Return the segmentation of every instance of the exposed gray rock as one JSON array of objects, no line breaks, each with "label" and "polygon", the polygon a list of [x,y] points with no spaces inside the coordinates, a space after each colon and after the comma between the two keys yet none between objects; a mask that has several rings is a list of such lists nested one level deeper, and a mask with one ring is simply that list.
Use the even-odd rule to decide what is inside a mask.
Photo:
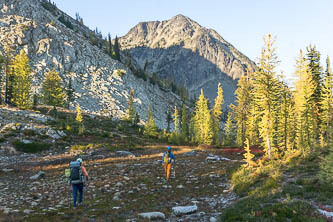
[{"label": "exposed gray rock", "polygon": [[131,157],[135,157],[136,156],[132,153],[128,151],[116,151],[117,154],[123,156]]},{"label": "exposed gray rock", "polygon": [[45,134],[53,139],[59,139],[65,136],[67,135],[62,131],[59,130],[57,131],[51,128],[48,128],[47,132]]},{"label": "exposed gray rock", "polygon": [[177,216],[185,215],[186,214],[190,214],[196,212],[198,209],[199,208],[195,205],[191,205],[193,206],[180,206],[174,207],[172,208],[172,212]]},{"label": "exposed gray rock", "polygon": [[30,177],[31,180],[36,180],[41,178],[44,177],[45,173],[44,171],[40,171],[35,175]]},{"label": "exposed gray rock", "polygon": [[[143,124],[147,119],[148,108],[149,104],[153,104],[153,111],[157,126],[161,128],[167,127],[165,110],[181,104],[180,98],[171,92],[164,92],[157,86],[136,77],[122,64],[104,53],[104,49],[92,45],[89,41],[89,29],[59,10],[52,14],[42,7],[39,0],[26,0],[22,1],[12,0],[0,0],[0,50],[3,50],[5,44],[13,45],[16,53],[23,49],[27,52],[32,70],[32,92],[40,93],[46,71],[54,69],[59,72],[64,86],[67,90],[70,82],[73,90],[73,100],[70,104],[70,109],[75,109],[76,104],[79,104],[83,112],[92,115],[104,115],[117,120],[125,116],[130,89],[134,89],[134,106]],[[67,27],[57,19],[61,13],[74,25],[74,30]],[[26,118],[34,118],[44,122],[48,120],[41,115],[35,114],[29,114]]]},{"label": "exposed gray rock", "polygon": [[186,156],[198,156],[200,155],[196,152],[198,151],[189,151],[191,152],[187,152],[182,155]]},{"label": "exposed gray rock", "polygon": [[210,154],[206,159],[206,161],[230,161],[230,159],[223,157],[221,157],[216,155],[212,155]]},{"label": "exposed gray rock", "polygon": [[217,219],[214,217],[210,217],[210,220],[208,221],[213,222],[217,222]]},{"label": "exposed gray rock", "polygon": [[33,142],[32,141],[25,139],[21,141],[25,144],[29,144]]},{"label": "exposed gray rock", "polygon": [[225,102],[224,107],[227,107],[234,99],[234,92],[236,88],[236,80],[245,73],[247,67],[252,71],[255,67],[254,63],[221,37],[216,31],[202,27],[198,23],[183,15],[177,15],[169,20],[163,21],[141,22],[130,30],[125,36],[119,39],[122,49],[128,49],[133,59],[142,67],[148,62],[147,70],[152,73],[157,72],[161,77],[175,79],[177,83],[184,82],[192,95],[199,95],[201,87],[212,103],[217,94],[217,85],[220,81],[223,87]]},{"label": "exposed gray rock", "polygon": [[31,212],[31,210],[27,209],[26,208],[23,212],[26,214],[30,214]]},{"label": "exposed gray rock", "polygon": [[14,171],[14,169],[8,169],[6,168],[1,170],[6,173]]},{"label": "exposed gray rock", "polygon": [[138,216],[144,219],[152,220],[157,219],[165,219],[165,214],[160,212],[149,212],[145,213],[142,213],[138,214]]}]

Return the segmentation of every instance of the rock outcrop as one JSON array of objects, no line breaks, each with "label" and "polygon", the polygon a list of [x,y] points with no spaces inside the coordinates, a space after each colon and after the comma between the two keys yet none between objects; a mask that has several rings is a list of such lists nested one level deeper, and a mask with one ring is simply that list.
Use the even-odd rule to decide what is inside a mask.
[{"label": "rock outcrop", "polygon": [[125,36],[121,37],[119,41],[123,50],[128,50],[134,60],[142,67],[148,62],[147,69],[150,72],[157,72],[161,77],[173,79],[178,83],[183,82],[189,90],[190,94],[198,96],[202,87],[206,96],[213,102],[217,94],[217,85],[220,81],[224,90],[225,106],[234,100],[234,92],[236,88],[237,79],[245,73],[247,68],[252,72],[255,68],[255,64],[249,59],[221,37],[215,30],[204,28],[194,21],[182,15],[177,15],[169,20],[160,22],[161,21],[144,22],[140,23],[131,29]]},{"label": "rock outcrop", "polygon": [[[58,71],[63,81],[64,86],[68,89],[70,82],[74,92],[74,97],[70,105],[73,110],[78,103],[82,110],[92,114],[105,115],[120,118],[125,115],[125,112],[128,107],[127,103],[130,89],[134,89],[135,93],[135,107],[141,119],[146,121],[149,103],[153,105],[154,116],[156,120],[156,124],[161,128],[167,128],[165,111],[179,102],[178,97],[172,93],[165,92],[147,82],[137,78],[124,65],[117,61],[112,59],[96,46],[91,45],[87,36],[90,30],[56,8],[48,10],[41,5],[48,1],[30,0],[0,0],[0,51],[4,54],[4,45],[10,45],[16,54],[22,49],[26,51],[29,57],[32,70],[33,92],[37,94],[41,93],[41,85],[47,71],[53,69]],[[63,23],[59,21],[60,16],[64,16],[66,20],[73,24],[71,29]]]}]

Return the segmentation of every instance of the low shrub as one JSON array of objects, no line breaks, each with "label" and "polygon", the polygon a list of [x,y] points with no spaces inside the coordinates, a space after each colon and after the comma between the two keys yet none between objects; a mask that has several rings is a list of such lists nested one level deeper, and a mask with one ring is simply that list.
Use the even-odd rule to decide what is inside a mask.
[{"label": "low shrub", "polygon": [[17,140],[13,142],[13,144],[16,149],[16,150],[27,153],[35,153],[40,152],[44,150],[48,150],[51,146],[51,144],[45,143],[34,142],[30,143],[23,143],[22,141],[18,140]]},{"label": "low shrub", "polygon": [[251,222],[260,221],[309,221],[325,221],[315,210],[309,203],[301,201],[285,202],[284,203],[276,202],[273,203],[268,200],[262,199],[252,199],[248,198],[240,201],[231,207],[227,208],[223,213],[221,217],[221,221],[247,221]]}]

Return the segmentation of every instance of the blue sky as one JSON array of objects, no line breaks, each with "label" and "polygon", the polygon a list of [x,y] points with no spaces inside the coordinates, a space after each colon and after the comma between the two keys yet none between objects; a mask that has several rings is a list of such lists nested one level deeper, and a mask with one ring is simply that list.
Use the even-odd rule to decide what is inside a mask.
[{"label": "blue sky", "polygon": [[281,62],[276,71],[283,71],[287,78],[291,77],[295,70],[295,60],[302,48],[304,52],[308,44],[314,44],[321,53],[323,67],[328,54],[333,61],[333,0],[236,0],[232,1],[228,0],[161,0],[120,0],[116,1],[110,0],[53,0],[59,8],[75,18],[75,13],[78,12],[86,25],[93,29],[97,27],[104,34],[111,33],[112,37],[125,35],[136,24],[143,21],[166,20],[178,14],[182,14],[189,17],[203,26],[214,29],[226,40],[255,62],[260,55],[260,51],[263,45],[263,36],[270,32],[276,37],[277,54]]}]

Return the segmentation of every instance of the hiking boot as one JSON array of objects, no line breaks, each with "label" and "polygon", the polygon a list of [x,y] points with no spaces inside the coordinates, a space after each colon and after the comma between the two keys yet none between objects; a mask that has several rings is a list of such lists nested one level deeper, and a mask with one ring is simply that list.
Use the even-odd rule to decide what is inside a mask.
[{"label": "hiking boot", "polygon": [[83,203],[78,203],[78,207],[80,207],[82,204]]}]

